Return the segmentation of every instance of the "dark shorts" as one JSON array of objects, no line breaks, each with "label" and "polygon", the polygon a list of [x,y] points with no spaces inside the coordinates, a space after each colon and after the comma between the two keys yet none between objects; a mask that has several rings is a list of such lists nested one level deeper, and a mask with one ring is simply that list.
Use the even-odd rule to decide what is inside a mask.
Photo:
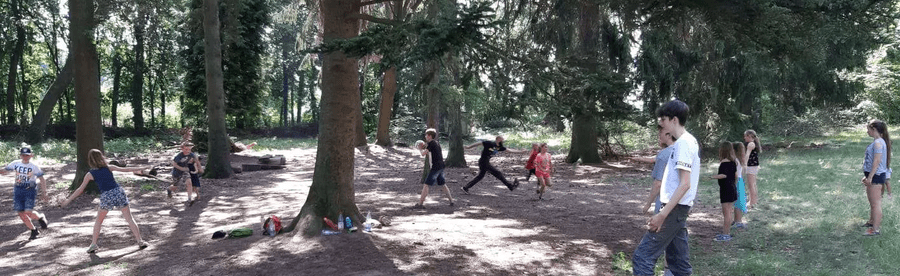
[{"label": "dark shorts", "polygon": [[737,201],[738,196],[736,187],[733,183],[731,184],[719,185],[720,189],[720,203],[729,203]]},{"label": "dark shorts", "polygon": [[429,186],[437,185],[441,186],[445,184],[445,179],[443,173],[444,169],[440,169],[438,170],[431,170],[425,180],[425,184]]},{"label": "dark shorts", "polygon": [[[885,183],[886,175],[887,174],[883,173],[881,174],[877,174],[872,177],[872,185],[882,185]],[[871,172],[864,172],[864,177],[868,177],[870,173]]]},{"label": "dark shorts", "polygon": [[196,188],[200,188],[201,184],[200,183],[200,179],[199,174],[190,174],[191,183],[192,187]]},{"label": "dark shorts", "polygon": [[37,193],[37,189],[33,187],[27,188],[24,186],[17,185],[14,189],[14,210],[18,212],[22,212],[28,210],[33,210],[35,206],[35,201]]}]

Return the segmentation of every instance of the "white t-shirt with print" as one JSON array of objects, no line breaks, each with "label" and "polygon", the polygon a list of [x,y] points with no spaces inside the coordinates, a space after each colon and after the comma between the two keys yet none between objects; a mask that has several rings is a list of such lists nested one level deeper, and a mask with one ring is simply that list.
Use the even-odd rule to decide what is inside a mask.
[{"label": "white t-shirt with print", "polygon": [[700,174],[700,168],[699,145],[695,137],[689,133],[684,132],[676,141],[673,145],[674,149],[668,160],[662,181],[660,201],[667,204],[679,185],[679,177],[678,170],[684,170],[690,172],[690,188],[677,204],[692,206],[697,193]]}]

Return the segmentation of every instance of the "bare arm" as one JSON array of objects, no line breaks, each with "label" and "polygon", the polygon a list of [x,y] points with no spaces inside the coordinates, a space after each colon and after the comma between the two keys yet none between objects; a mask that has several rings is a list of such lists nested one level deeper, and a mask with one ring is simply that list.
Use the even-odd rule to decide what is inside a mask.
[{"label": "bare arm", "polygon": [[117,165],[108,165],[108,167],[110,171],[129,172],[136,172],[144,170],[146,168],[138,167],[130,167],[130,168],[115,166]]},{"label": "bare arm", "polygon": [[66,206],[73,200],[83,193],[83,192],[86,187],[86,186],[93,178],[90,172],[86,173],[82,182],[79,188],[74,191],[72,195],[61,203],[61,206]]},{"label": "bare arm", "polygon": [[651,192],[644,206],[641,210],[642,212],[646,212],[649,208],[652,202],[653,203],[659,196],[659,195],[661,188],[661,180],[654,180],[653,185],[651,189]]},{"label": "bare arm", "polygon": [[186,167],[182,167],[178,165],[175,161],[172,161],[173,170],[174,169],[176,169],[185,172],[189,171],[188,170]]},{"label": "bare arm", "polygon": [[628,159],[639,162],[648,163],[655,163],[656,161],[656,159],[655,158],[647,157],[628,157]]},{"label": "bare arm", "polygon": [[478,146],[482,144],[482,142],[476,142],[470,145],[465,146],[466,149],[470,149]]},{"label": "bare arm", "polygon": [[748,142],[747,148],[743,157],[742,162],[744,164],[748,164],[750,154],[756,146],[754,142],[750,142],[749,144]]},{"label": "bare arm", "polygon": [[718,175],[713,175],[708,178],[715,179],[723,179],[727,177],[725,174],[716,174]]}]

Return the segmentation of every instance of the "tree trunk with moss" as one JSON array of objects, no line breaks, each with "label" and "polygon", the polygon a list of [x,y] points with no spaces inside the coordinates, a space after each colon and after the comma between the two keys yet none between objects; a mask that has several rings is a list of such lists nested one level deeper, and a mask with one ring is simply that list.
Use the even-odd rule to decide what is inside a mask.
[{"label": "tree trunk with moss", "polygon": [[582,114],[576,114],[572,124],[572,140],[569,152],[565,162],[569,163],[573,163],[580,160],[584,163],[600,163],[602,160],[598,152],[597,131],[597,127],[594,115]]},{"label": "tree trunk with moss", "polygon": [[204,0],[203,12],[204,16],[203,21],[205,49],[204,53],[207,99],[208,133],[209,158],[205,170],[204,176],[210,178],[231,178],[234,174],[230,161],[231,141],[227,134],[224,82],[223,76],[221,42],[220,37],[219,6],[217,0]]},{"label": "tree trunk with moss", "polygon": [[[323,216],[335,220],[339,214],[350,217],[354,223],[360,222],[361,216],[355,202],[354,182],[354,150],[353,145],[356,129],[354,116],[347,116],[359,108],[360,100],[358,85],[358,61],[339,51],[324,54],[322,78],[322,93],[320,103],[320,112],[319,135],[313,181],[305,203],[299,213],[283,231],[291,231],[298,229],[306,236],[318,235],[323,226]],[[358,35],[358,20],[350,18],[351,14],[358,13],[360,0],[321,0],[320,5],[324,28],[323,37],[325,42],[337,39],[351,38]]]},{"label": "tree trunk with moss", "polygon": [[[70,26],[70,35],[75,74],[74,83],[76,107],[76,131],[77,165],[76,175],[69,188],[73,190],[79,187],[85,175],[90,169],[87,159],[88,152],[92,149],[104,150],[103,145],[103,132],[101,123],[99,58],[93,36],[95,24],[94,15],[94,2],[90,0],[78,0],[70,2],[71,21]],[[99,188],[92,180],[84,191],[96,194]]]}]

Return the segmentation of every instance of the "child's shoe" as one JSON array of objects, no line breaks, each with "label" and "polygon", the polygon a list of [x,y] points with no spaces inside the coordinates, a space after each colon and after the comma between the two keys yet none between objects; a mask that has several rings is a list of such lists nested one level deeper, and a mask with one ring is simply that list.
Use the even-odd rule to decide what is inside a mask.
[{"label": "child's shoe", "polygon": [[167,196],[168,198],[172,198],[173,194],[172,196],[172,192],[171,190],[167,188]]},{"label": "child's shoe", "polygon": [[85,251],[88,253],[95,253],[98,249],[99,247],[95,244],[91,244],[87,250]]},{"label": "child's shoe", "polygon": [[738,222],[740,223],[733,223],[731,227],[737,229],[746,229],[746,224],[742,223]]},{"label": "child's shoe", "polygon": [[148,247],[149,247],[149,243],[146,243],[148,242],[141,240],[143,241],[138,242],[138,245],[139,249],[144,249]]},{"label": "child's shoe", "polygon": [[40,233],[37,229],[33,229],[32,228],[31,233],[29,240],[32,240],[37,239],[40,234]]},{"label": "child's shoe", "polygon": [[720,242],[724,242],[732,240],[732,236],[723,234],[717,234],[715,238],[714,237],[714,241]]},{"label": "child's shoe", "polygon": [[880,231],[878,231],[873,228],[869,228],[862,234],[865,236],[873,236],[880,235]]},{"label": "child's shoe", "polygon": [[48,225],[45,214],[39,218],[38,222],[42,230],[43,229],[47,229]]}]

